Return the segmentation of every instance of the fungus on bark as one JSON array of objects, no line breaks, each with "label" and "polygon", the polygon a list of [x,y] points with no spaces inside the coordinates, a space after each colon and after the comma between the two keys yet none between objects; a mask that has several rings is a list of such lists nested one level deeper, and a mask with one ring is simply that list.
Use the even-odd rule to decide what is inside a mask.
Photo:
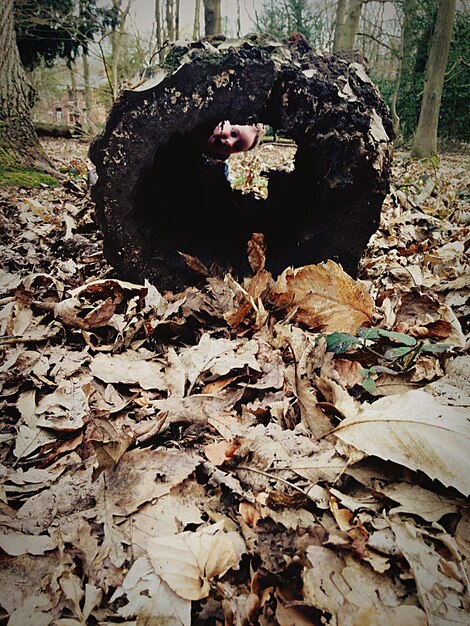
[{"label": "fungus on bark", "polygon": [[[378,227],[383,200],[388,191],[393,134],[389,111],[368,75],[365,63],[357,56],[326,55],[313,52],[303,37],[297,34],[284,44],[265,36],[254,35],[237,42],[220,37],[172,47],[164,68],[145,84],[123,93],[110,112],[104,132],[91,144],[90,157],[96,167],[98,179],[91,189],[99,223],[104,233],[105,254],[121,276],[133,281],[149,280],[159,288],[177,290],[203,281],[200,271],[188,266],[184,254],[197,258],[214,273],[230,269],[238,278],[250,272],[245,248],[253,232],[264,232],[267,245],[267,267],[275,276],[288,266],[296,267],[333,258],[353,277],[370,237]],[[268,172],[268,198],[264,200],[233,190],[224,175],[223,165],[204,156],[203,147],[212,128],[224,118],[239,124],[262,122],[297,143],[294,172]]]}]

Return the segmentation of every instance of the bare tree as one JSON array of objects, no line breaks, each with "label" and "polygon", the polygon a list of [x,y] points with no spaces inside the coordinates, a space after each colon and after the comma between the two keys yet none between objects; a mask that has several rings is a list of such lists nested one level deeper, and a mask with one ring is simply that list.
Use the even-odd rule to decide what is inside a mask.
[{"label": "bare tree", "polygon": [[0,74],[2,78],[0,82],[0,152],[3,162],[29,161],[40,155],[43,156],[31,119],[32,88],[21,63],[15,36],[13,10],[13,0],[1,0],[0,5],[0,51]]},{"label": "bare tree", "polygon": [[439,0],[438,8],[432,41],[426,66],[426,78],[421,105],[420,114],[412,151],[413,156],[423,158],[432,156],[437,153],[437,134],[440,106],[451,39],[455,14],[456,0]]},{"label": "bare tree", "polygon": [[169,41],[174,41],[175,37],[174,22],[174,4],[173,0],[166,0],[165,9],[166,7],[165,16],[167,37]]},{"label": "bare tree", "polygon": [[200,30],[200,20],[201,4],[201,0],[195,0],[195,8],[193,28],[193,40],[195,40],[199,39],[201,35]]},{"label": "bare tree", "polygon": [[240,38],[241,36],[241,9],[240,0],[237,0],[237,38]]},{"label": "bare tree", "polygon": [[349,0],[342,30],[342,35],[339,49],[348,50],[352,50],[354,47],[355,39],[358,29],[362,6],[365,0]]},{"label": "bare tree", "polygon": [[155,28],[156,34],[157,50],[161,51],[163,43],[162,30],[161,8],[161,4],[160,0],[155,0]]},{"label": "bare tree", "polygon": [[180,0],[175,0],[175,9],[174,13],[175,13],[174,17],[175,29],[175,39],[178,40],[180,35]]},{"label": "bare tree", "polygon": [[124,5],[122,0],[112,0],[112,5],[118,17],[117,23],[112,29],[110,34],[111,48],[111,60],[110,77],[112,93],[114,99],[117,97],[119,89],[119,74],[118,76],[119,61],[121,53],[123,40],[125,33],[125,24],[131,8],[133,0],[128,0]]},{"label": "bare tree", "polygon": [[336,8],[335,25],[333,47],[333,52],[337,52],[341,49],[345,17],[347,5],[347,0],[338,0]]},{"label": "bare tree", "polygon": [[203,0],[204,8],[205,32],[205,36],[213,35],[222,34],[221,6],[221,0]]}]

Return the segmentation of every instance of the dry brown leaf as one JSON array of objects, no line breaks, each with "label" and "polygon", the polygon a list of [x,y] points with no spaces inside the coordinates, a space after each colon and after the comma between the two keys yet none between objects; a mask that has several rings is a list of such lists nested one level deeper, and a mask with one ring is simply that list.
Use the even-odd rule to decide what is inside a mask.
[{"label": "dry brown leaf", "polygon": [[252,236],[247,245],[248,259],[252,270],[255,274],[263,270],[265,266],[265,262],[266,242],[263,233],[253,233]]},{"label": "dry brown leaf", "polygon": [[0,548],[7,554],[14,556],[27,554],[36,555],[42,555],[46,552],[57,548],[57,542],[48,535],[40,536],[29,535],[17,532],[8,532],[5,534],[0,534]]},{"label": "dry brown leaf", "polygon": [[420,529],[411,521],[402,521],[393,515],[390,519],[390,524],[395,536],[396,542],[409,564],[417,585],[419,599],[426,612],[429,626],[448,626],[452,625],[467,626],[470,609],[468,582],[463,570],[458,549],[454,541],[449,535],[442,533],[437,539],[445,540],[446,546],[449,550],[451,558],[447,559],[428,540],[428,533]]},{"label": "dry brown leaf", "polygon": [[375,489],[400,505],[391,509],[391,513],[396,514],[408,514],[417,515],[430,522],[437,522],[445,515],[458,512],[457,501],[438,494],[417,485],[404,482],[385,484]]},{"label": "dry brown leaf", "polygon": [[63,322],[69,326],[86,330],[90,330],[94,328],[105,326],[109,321],[115,312],[116,306],[112,299],[108,298],[104,301],[99,303],[83,316],[84,308],[81,301],[77,298],[69,298],[54,305],[54,314]]},{"label": "dry brown leaf", "polygon": [[470,494],[470,460],[469,451],[470,427],[467,410],[457,407],[445,405],[423,390],[412,390],[402,396],[388,396],[380,399],[370,405],[364,404],[358,416],[345,419],[333,432],[341,440],[368,454],[387,460],[391,460],[413,470],[421,470],[433,479],[437,479],[447,486],[453,486],[465,495]]},{"label": "dry brown leaf", "polygon": [[239,446],[239,444],[237,444],[232,441],[221,441],[214,443],[208,444],[204,446],[204,451],[207,458],[210,461],[216,466],[220,466],[228,460]]},{"label": "dry brown leaf", "polygon": [[116,355],[106,354],[98,354],[91,361],[89,365],[91,373],[97,378],[107,383],[113,383],[136,384],[147,390],[157,389],[162,390],[166,389],[166,382],[165,377],[162,371],[163,368],[161,364],[154,361],[146,360],[148,354],[140,354],[138,351],[128,350],[125,353]]},{"label": "dry brown leaf", "polygon": [[331,613],[342,626],[359,626],[356,617],[360,611],[373,606],[378,613],[391,616],[401,614],[402,599],[405,594],[403,586],[386,575],[373,571],[368,564],[363,564],[347,556],[343,558],[332,550],[321,546],[309,546],[306,551],[307,557],[311,565],[309,569],[304,569],[303,576],[304,585],[303,590],[304,600],[321,610]]},{"label": "dry brown leaf", "polygon": [[118,610],[118,614],[122,617],[127,618],[137,617],[137,624],[167,624],[171,626],[191,626],[191,602],[177,595],[160,577],[155,574],[147,557],[142,555],[133,563],[121,585],[113,594],[111,602],[119,599],[123,603]]},{"label": "dry brown leaf", "polygon": [[180,256],[181,256],[188,267],[190,269],[201,276],[208,277],[210,273],[207,267],[196,257],[179,251]]},{"label": "dry brown leaf", "polygon": [[374,302],[363,284],[353,279],[343,271],[341,266],[329,260],[322,264],[310,265],[296,269],[289,268],[282,273],[270,291],[268,298],[273,305],[286,311],[290,318],[297,322],[304,324],[309,328],[329,332],[347,332],[355,334],[358,328],[371,322],[374,311]]},{"label": "dry brown leaf", "polygon": [[220,577],[229,569],[237,565],[238,560],[233,541],[223,530],[223,521],[196,532],[184,532],[177,535],[152,539],[148,543],[149,558],[155,571],[180,597],[190,600],[198,600],[208,596],[210,589],[210,582],[215,576]]},{"label": "dry brown leaf", "polygon": [[256,526],[257,522],[263,516],[260,511],[260,507],[249,502],[244,501],[239,504],[239,512],[242,517],[244,522],[249,526],[252,527]]}]

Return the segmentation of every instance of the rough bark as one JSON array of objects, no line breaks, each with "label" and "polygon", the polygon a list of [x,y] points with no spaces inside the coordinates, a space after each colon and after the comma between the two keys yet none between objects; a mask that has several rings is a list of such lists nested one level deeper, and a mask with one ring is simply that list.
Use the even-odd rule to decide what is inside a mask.
[{"label": "rough bark", "polygon": [[221,7],[221,0],[203,0],[204,9],[205,31],[205,36],[220,35],[222,32]]},{"label": "rough bark", "polygon": [[196,40],[200,38],[200,16],[201,4],[201,0],[195,0],[195,8],[193,28],[193,40]]},{"label": "rough bark", "polygon": [[342,35],[338,50],[353,50],[354,48],[355,38],[358,31],[359,22],[363,3],[364,0],[349,0],[342,30]]},{"label": "rough bark", "polygon": [[20,60],[14,29],[13,0],[3,0],[0,4],[0,143],[0,158],[2,162],[8,161],[23,160],[29,161],[38,157],[44,158],[31,119],[32,87],[27,77]]},{"label": "rough bark", "polygon": [[[393,129],[388,111],[358,58],[316,55],[299,34],[286,47],[264,35],[229,45],[220,37],[182,47],[173,47],[165,61],[177,69],[155,85],[124,93],[112,109],[104,133],[93,142],[89,154],[97,169],[98,180],[91,190],[99,223],[103,231],[106,255],[121,276],[133,281],[147,278],[161,289],[178,289],[201,282],[201,276],[187,266],[180,252],[199,258],[213,273],[231,268],[239,278],[250,272],[245,251],[252,232],[264,232],[267,243],[267,268],[276,275],[289,265],[298,266],[334,258],[353,276],[370,237],[378,227],[382,203],[388,189]],[[262,122],[294,140],[298,146],[293,173],[269,171],[269,194],[266,201],[233,190],[223,174],[223,163],[210,161],[202,152],[212,127],[223,118],[235,123]]]},{"label": "rough bark", "polygon": [[344,25],[347,4],[347,0],[338,0],[337,2],[335,20],[335,26],[333,46],[333,52],[338,52],[341,48],[341,44]]},{"label": "rough bark", "polygon": [[430,157],[437,153],[437,135],[439,115],[442,94],[455,14],[456,0],[440,0],[438,9],[433,37],[426,67],[426,79],[423,94],[418,125],[411,154],[420,158]]}]

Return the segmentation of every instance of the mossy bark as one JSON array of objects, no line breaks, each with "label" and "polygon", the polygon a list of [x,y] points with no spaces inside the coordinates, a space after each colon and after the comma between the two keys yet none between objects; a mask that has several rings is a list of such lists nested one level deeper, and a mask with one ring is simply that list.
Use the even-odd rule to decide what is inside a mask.
[{"label": "mossy bark", "polygon": [[0,48],[1,52],[0,71],[1,78],[0,83],[0,162],[4,165],[29,165],[39,159],[44,161],[45,157],[37,138],[31,119],[32,89],[21,63],[14,30],[13,0],[4,0],[0,4]]}]

